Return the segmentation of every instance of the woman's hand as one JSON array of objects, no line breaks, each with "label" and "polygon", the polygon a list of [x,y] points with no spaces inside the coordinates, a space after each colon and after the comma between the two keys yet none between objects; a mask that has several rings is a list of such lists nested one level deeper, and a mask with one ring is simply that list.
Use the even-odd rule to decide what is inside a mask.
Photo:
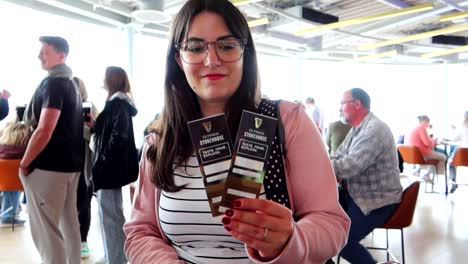
[{"label": "woman's hand", "polygon": [[225,215],[222,220],[225,228],[232,236],[246,244],[249,250],[256,250],[262,259],[269,260],[276,258],[280,254],[287,243],[293,232],[294,224],[292,213],[289,209],[280,204],[269,200],[251,199],[246,198],[233,201],[233,209],[226,210]]}]

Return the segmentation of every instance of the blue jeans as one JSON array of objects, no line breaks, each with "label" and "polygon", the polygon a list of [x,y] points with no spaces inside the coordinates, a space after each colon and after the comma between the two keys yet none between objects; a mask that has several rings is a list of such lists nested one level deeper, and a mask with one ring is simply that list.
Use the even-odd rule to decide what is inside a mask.
[{"label": "blue jeans", "polygon": [[377,227],[383,225],[392,214],[396,208],[397,204],[392,204],[373,210],[369,215],[365,215],[352,199],[347,191],[341,189],[339,195],[339,201],[345,211],[351,219],[351,226],[347,245],[341,251],[340,256],[342,257],[352,264],[356,263],[361,264],[375,264],[376,262],[365,246],[361,245],[360,242],[363,239]]},{"label": "blue jeans", "polygon": [[117,264],[128,263],[124,252],[124,245],[126,238],[123,230],[123,226],[125,222],[125,218],[123,214],[123,210],[122,191],[120,187],[116,189],[102,189],[97,192],[97,196],[99,208],[100,221],[105,254],[106,261],[110,264]]},{"label": "blue jeans", "polygon": [[8,208],[12,207],[12,210],[11,210],[4,215],[2,215],[1,221],[5,221],[11,218],[11,217],[15,218],[16,216],[16,211],[19,203],[19,199],[21,192],[19,191],[4,191],[3,194],[2,204],[0,214],[7,210]]},{"label": "blue jeans", "polygon": [[454,183],[456,183],[456,167],[455,167],[450,164],[452,163],[455,152],[456,151],[458,147],[457,146],[453,146],[451,145],[449,157],[450,157],[449,166],[449,179]]}]

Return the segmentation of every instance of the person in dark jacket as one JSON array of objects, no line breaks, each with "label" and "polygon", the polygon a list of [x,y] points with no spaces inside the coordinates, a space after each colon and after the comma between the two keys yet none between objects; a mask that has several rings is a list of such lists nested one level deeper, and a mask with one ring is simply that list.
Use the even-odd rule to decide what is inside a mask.
[{"label": "person in dark jacket", "polygon": [[103,110],[97,119],[94,128],[95,148],[95,157],[93,163],[92,174],[94,186],[97,194],[106,262],[114,264],[128,263],[123,250],[125,239],[122,227],[125,222],[122,205],[122,194],[121,187],[135,181],[138,176],[138,160],[133,131],[132,117],[136,115],[137,111],[132,100],[130,84],[126,72],[120,67],[111,66],[106,69],[104,87],[108,92],[108,98]]},{"label": "person in dark jacket", "polygon": [[3,120],[7,115],[8,117],[9,109],[8,98],[10,97],[10,93],[6,90],[2,90],[0,93],[0,120]]}]

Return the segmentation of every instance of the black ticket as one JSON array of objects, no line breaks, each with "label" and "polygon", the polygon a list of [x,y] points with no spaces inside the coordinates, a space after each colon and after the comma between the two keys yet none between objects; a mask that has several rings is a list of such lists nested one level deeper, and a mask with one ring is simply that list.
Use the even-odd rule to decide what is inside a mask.
[{"label": "black ticket", "polygon": [[277,120],[278,119],[243,110],[235,145],[234,161],[225,185],[223,197],[219,211],[223,212],[232,206],[232,202],[236,199],[241,198],[258,198],[262,187],[265,174],[266,163],[268,158],[277,126]]},{"label": "black ticket", "polygon": [[192,142],[198,161],[203,178],[210,208],[213,216],[217,216],[223,213],[218,210],[221,202],[225,184],[232,162],[232,145],[226,118],[224,114],[220,114],[188,122],[189,129]]}]

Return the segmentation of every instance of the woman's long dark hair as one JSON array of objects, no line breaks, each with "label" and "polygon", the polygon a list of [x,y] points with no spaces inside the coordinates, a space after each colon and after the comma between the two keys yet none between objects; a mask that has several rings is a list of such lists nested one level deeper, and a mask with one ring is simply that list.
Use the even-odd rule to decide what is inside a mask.
[{"label": "woman's long dark hair", "polygon": [[226,24],[233,36],[247,41],[243,56],[243,71],[241,83],[236,91],[226,104],[225,111],[232,137],[235,137],[243,109],[255,111],[257,98],[259,96],[258,85],[259,80],[255,47],[247,22],[241,12],[227,0],[189,0],[182,8],[174,20],[166,60],[166,71],[164,97],[165,103],[160,118],[156,123],[154,129],[158,135],[158,141],[149,147],[146,157],[152,163],[153,183],[162,190],[174,193],[184,187],[175,185],[173,174],[174,164],[181,165],[189,158],[193,150],[186,122],[202,117],[199,103],[195,94],[188,83],[184,73],[176,62],[178,52],[175,45],[186,40],[190,24],[194,17],[204,11],[212,12],[223,17]]}]

